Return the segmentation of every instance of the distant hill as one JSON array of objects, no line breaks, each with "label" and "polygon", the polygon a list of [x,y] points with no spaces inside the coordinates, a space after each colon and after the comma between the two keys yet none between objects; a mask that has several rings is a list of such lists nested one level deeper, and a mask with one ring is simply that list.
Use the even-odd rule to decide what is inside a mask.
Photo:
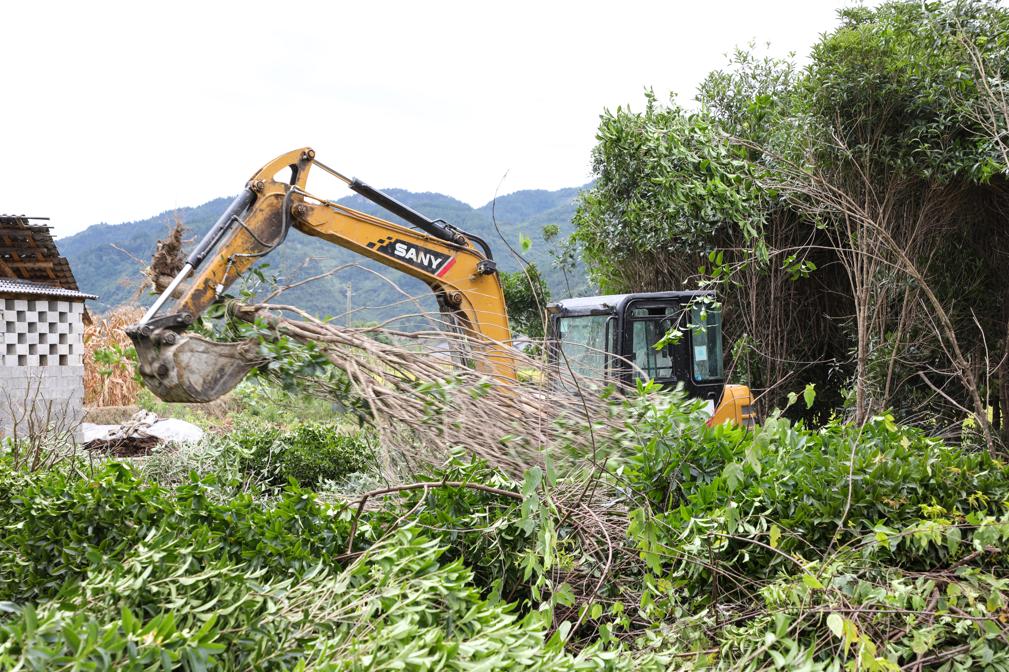
[{"label": "distant hill", "polygon": [[[346,309],[347,287],[350,283],[354,322],[382,320],[418,311],[418,306],[390,283],[389,279],[410,296],[418,297],[423,310],[437,310],[425,284],[333,245],[292,230],[285,244],[266,257],[267,275],[277,275],[287,283],[348,264],[356,265],[316,282],[290,291],[283,300],[320,315],[342,315]],[[232,199],[219,198],[199,206],[169,211],[145,220],[112,225],[99,223],[57,242],[61,253],[69,259],[81,290],[99,295],[92,308],[100,313],[122,304],[149,305],[153,300],[140,272],[150,259],[158,239],[164,237],[178,219],[186,226],[191,245],[210,228]],[[491,246],[501,269],[514,272],[520,265],[508,248],[520,249],[520,234],[534,241],[525,258],[536,264],[545,275],[555,299],[567,296],[566,280],[550,259],[551,245],[543,241],[543,227],[552,223],[560,229],[559,241],[572,232],[572,218],[579,187],[554,191],[526,190],[498,197],[495,202],[476,208],[439,193],[415,193],[399,189],[385,191],[431,218],[439,218],[485,239]],[[361,196],[353,195],[338,201],[343,205],[392,220],[400,221]],[[584,269],[578,268],[568,277],[573,295],[589,292]]]}]

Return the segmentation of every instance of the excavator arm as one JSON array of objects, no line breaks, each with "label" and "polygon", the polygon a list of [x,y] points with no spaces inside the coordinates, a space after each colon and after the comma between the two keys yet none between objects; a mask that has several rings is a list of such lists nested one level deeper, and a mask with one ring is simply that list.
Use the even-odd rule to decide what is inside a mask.
[{"label": "excavator arm", "polygon": [[[251,343],[216,343],[185,331],[245,271],[283,242],[291,228],[351,250],[424,281],[435,294],[448,327],[468,336],[475,349],[483,349],[474,366],[492,376],[514,380],[516,371],[506,343],[511,339],[503,292],[489,248],[479,239],[438,220],[431,220],[365,183],[347,178],[316,160],[314,151],[306,147],[277,157],[252,176],[245,188],[188,257],[185,265],[140,321],[128,330],[137,350],[140,372],[146,385],[166,401],[204,402],[217,398],[234,387],[261,360]],[[420,229],[393,223],[309,194],[305,185],[314,166],[345,182],[353,190]],[[284,181],[276,178],[289,167],[291,176]]]}]

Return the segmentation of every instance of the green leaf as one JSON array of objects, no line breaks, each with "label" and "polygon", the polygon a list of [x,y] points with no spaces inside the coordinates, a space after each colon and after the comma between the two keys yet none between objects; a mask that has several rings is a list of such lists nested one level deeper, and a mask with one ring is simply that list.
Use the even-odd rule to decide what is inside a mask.
[{"label": "green leaf", "polygon": [[819,590],[823,590],[824,586],[817,577],[812,574],[808,573],[804,573],[802,577],[802,581],[804,585],[812,589]]},{"label": "green leaf", "polygon": [[574,605],[576,598],[572,587],[568,583],[564,582],[557,586],[553,593],[553,599],[555,603],[565,606],[570,606]]},{"label": "green leaf", "polygon": [[854,622],[850,619],[845,618],[843,621],[843,629],[845,654],[847,655],[850,645],[859,641],[859,636],[857,628]]},{"label": "green leaf", "polygon": [[543,472],[539,466],[534,466],[526,471],[525,478],[522,488],[522,495],[525,497],[529,497],[535,493],[542,481]]},{"label": "green leaf", "polygon": [[805,386],[803,394],[804,399],[807,410],[811,408],[816,398],[815,383],[810,383]]},{"label": "green leaf", "polygon": [[779,540],[780,540],[781,532],[780,528],[776,525],[772,524],[769,532],[770,540],[770,546],[777,549]]},{"label": "green leaf", "polygon": [[131,635],[139,631],[140,627],[140,623],[126,605],[123,605],[121,609],[121,620],[124,632],[128,635]]},{"label": "green leaf", "polygon": [[730,492],[735,491],[738,485],[742,480],[744,475],[743,468],[739,463],[727,463],[723,469],[722,475],[726,480],[727,486]]},{"label": "green leaf", "polygon": [[523,252],[528,252],[532,247],[532,240],[527,236],[523,233],[519,233],[519,240],[520,246]]},{"label": "green leaf", "polygon": [[839,638],[843,636],[843,627],[844,625],[842,617],[836,613],[832,613],[827,616],[826,622],[828,627],[835,636]]},{"label": "green leaf", "polygon": [[923,655],[931,649],[934,637],[930,636],[929,633],[918,630],[914,632],[911,644],[912,651],[919,655]]},{"label": "green leaf", "polygon": [[956,526],[950,526],[946,531],[945,535],[947,548],[950,554],[955,554],[958,550],[960,546],[962,538],[962,534],[960,528]]}]

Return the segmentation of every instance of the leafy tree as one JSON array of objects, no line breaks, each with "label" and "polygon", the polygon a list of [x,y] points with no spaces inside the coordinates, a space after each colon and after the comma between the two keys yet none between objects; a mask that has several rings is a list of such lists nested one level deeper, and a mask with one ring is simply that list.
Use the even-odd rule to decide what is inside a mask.
[{"label": "leafy tree", "polygon": [[764,403],[781,403],[789,386],[815,381],[824,392],[847,380],[850,396],[822,394],[808,415],[826,417],[846,403],[859,421],[888,407],[938,433],[960,430],[965,408],[990,445],[986,399],[996,399],[994,421],[1008,437],[1009,379],[994,363],[1009,353],[1005,331],[1009,310],[1000,299],[1009,289],[997,251],[1009,247],[1001,213],[1009,209],[1007,133],[1009,113],[1003,81],[1009,81],[1009,12],[994,1],[966,0],[955,2],[894,2],[840,11],[840,26],[813,46],[809,67],[799,72],[789,61],[737,51],[728,68],[711,73],[698,91],[699,110],[690,113],[673,102],[663,106],[647,91],[643,112],[620,109],[602,114],[593,161],[597,181],[579,204],[576,235],[604,288],[624,290],[669,289],[702,282],[721,288],[729,337],[736,341],[735,374],[767,394]]},{"label": "leafy tree", "polygon": [[759,214],[754,210],[761,197],[744,153],[733,146],[706,114],[689,114],[672,102],[668,107],[661,105],[649,90],[644,111],[639,113],[623,108],[603,113],[592,158],[597,181],[583,196],[576,216],[577,234],[595,279],[606,291],[665,289],[672,278],[677,285],[687,279],[677,276],[683,259],[689,259],[689,267],[696,268],[696,261],[712,248],[712,242],[729,227],[738,228],[746,239],[757,236],[761,228]]},{"label": "leafy tree", "polygon": [[550,299],[550,290],[536,266],[530,263],[524,270],[512,272],[501,272],[500,277],[508,311],[510,325],[513,332],[520,333],[535,339],[542,339],[545,335],[544,327],[546,318],[545,309]]}]

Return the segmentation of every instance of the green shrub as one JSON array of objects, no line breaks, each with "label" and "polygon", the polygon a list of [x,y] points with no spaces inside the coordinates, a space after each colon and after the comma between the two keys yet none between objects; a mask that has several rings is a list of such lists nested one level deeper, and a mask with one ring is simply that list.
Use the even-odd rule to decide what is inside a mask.
[{"label": "green shrub", "polygon": [[[944,444],[918,429],[898,426],[890,416],[877,416],[861,427],[836,422],[812,431],[774,415],[752,433],[728,426],[709,428],[688,402],[674,397],[627,402],[630,411],[621,442],[639,447],[623,463],[623,476],[646,506],[638,514],[643,526],[663,528],[668,539],[697,539],[714,531],[724,535],[769,535],[771,526],[777,528],[775,545],[786,553],[802,551],[822,553],[841,544],[854,543],[885,528],[899,529],[938,519],[961,524],[969,514],[1000,515],[1009,511],[1009,469],[986,452]],[[925,571],[956,559],[954,549],[940,543],[920,548],[902,545],[896,560],[902,565]],[[773,551],[745,542],[746,574],[753,576],[779,568],[788,559]],[[740,550],[740,543],[727,543],[724,557],[733,558]],[[703,590],[708,579],[702,572],[698,589]]]},{"label": "green shrub", "polygon": [[306,487],[314,487],[325,481],[336,481],[369,468],[374,462],[374,447],[368,434],[364,431],[347,434],[330,425],[312,422],[296,423],[289,431],[257,422],[251,422],[237,429],[230,437],[243,451],[246,471],[264,475],[269,482],[279,486],[293,480]]},{"label": "green shrub", "polygon": [[[358,522],[352,554],[347,555],[352,508],[323,503],[314,493],[289,485],[269,493],[245,491],[241,482],[222,483],[206,473],[169,488],[142,480],[128,464],[110,461],[88,478],[67,470],[29,475],[0,471],[0,669],[64,670],[77,669],[293,669],[302,661],[318,661],[324,669],[401,669],[396,661],[414,660],[406,669],[563,669],[600,670],[618,658],[616,652],[588,649],[577,657],[565,652],[560,639],[547,640],[551,625],[548,612],[515,608],[530,578],[527,565],[538,530],[525,505],[492,493],[439,485],[447,481],[477,482],[515,490],[518,485],[485,465],[456,458],[445,468],[416,478],[432,482],[432,488],[375,497]],[[326,441],[331,433],[310,425],[289,437],[305,450]],[[251,449],[271,445],[278,435],[265,431],[235,434]]]},{"label": "green shrub", "polygon": [[374,451],[365,433],[341,434],[332,426],[314,423],[297,425],[288,434],[283,442],[286,448],[279,456],[279,465],[282,472],[288,479],[293,479],[309,488],[325,480],[337,480],[355,472],[365,470],[372,461]]},{"label": "green shrub", "polygon": [[[196,544],[197,565],[220,559],[284,576],[300,576],[317,566],[336,567],[347,549],[351,510],[324,502],[312,492],[289,484],[265,497],[255,490],[243,491],[241,483],[221,483],[212,475],[191,475],[187,481],[170,489],[142,479],[127,463],[111,462],[101,466],[93,477],[82,477],[65,470],[30,475],[8,473],[0,477],[0,601],[24,601],[52,597],[64,587],[149,545],[162,534]],[[464,559],[477,570],[480,588],[488,588],[495,579],[506,575],[511,586],[519,582],[521,554],[529,548],[532,530],[520,520],[518,501],[467,488],[433,487],[426,493],[421,490],[372,498],[369,512],[359,520],[353,550],[363,551],[401,525],[404,512],[413,511],[412,521],[443,537],[448,559]],[[444,481],[479,482],[507,489],[515,484],[483,464],[453,460],[448,467],[417,478],[438,484]]]},{"label": "green shrub", "polygon": [[461,560],[447,560],[443,543],[408,525],[343,569],[318,570],[296,581],[201,556],[199,541],[165,533],[145,541],[146,548],[127,554],[123,562],[90,575],[60,600],[31,605],[0,604],[0,669],[61,670],[288,670],[520,670],[597,671],[621,669],[667,670],[668,660],[650,657],[632,662],[618,651],[589,647],[576,655],[565,651],[561,638],[549,637],[551,622],[545,613],[516,614],[510,604],[484,598],[473,586],[473,575]]},{"label": "green shrub", "polygon": [[[921,669],[962,670],[1009,670],[1008,629],[1001,616],[1009,603],[1009,556],[1009,467],[986,452],[946,445],[916,429],[898,426],[888,414],[875,417],[862,426],[834,422],[813,431],[774,414],[751,433],[732,427],[709,428],[692,403],[676,395],[653,395],[624,401],[624,429],[605,447],[630,507],[628,536],[645,562],[638,576],[620,578],[641,588],[636,617],[645,620],[662,647],[718,649],[718,670],[786,669],[837,670],[847,661],[847,669],[892,670],[910,669],[917,659],[937,661]],[[675,622],[675,630],[662,634],[655,624]]]},{"label": "green shrub", "polygon": [[198,564],[220,559],[295,577],[318,565],[335,566],[346,545],[347,516],[334,515],[338,510],[319,501],[311,492],[289,485],[265,501],[255,492],[242,492],[236,485],[221,484],[212,476],[192,476],[188,482],[171,490],[139,479],[130,466],[112,461],[91,478],[82,478],[66,472],[52,471],[29,480],[7,477],[0,499],[0,600],[23,601],[51,597],[89,574],[117,563],[161,535],[198,542]]},{"label": "green shrub", "polygon": [[275,446],[280,440],[283,433],[281,429],[274,425],[256,421],[244,420],[231,432],[226,436],[224,440],[235,443],[245,455],[246,466],[266,471],[271,463],[269,459],[275,450]]}]

